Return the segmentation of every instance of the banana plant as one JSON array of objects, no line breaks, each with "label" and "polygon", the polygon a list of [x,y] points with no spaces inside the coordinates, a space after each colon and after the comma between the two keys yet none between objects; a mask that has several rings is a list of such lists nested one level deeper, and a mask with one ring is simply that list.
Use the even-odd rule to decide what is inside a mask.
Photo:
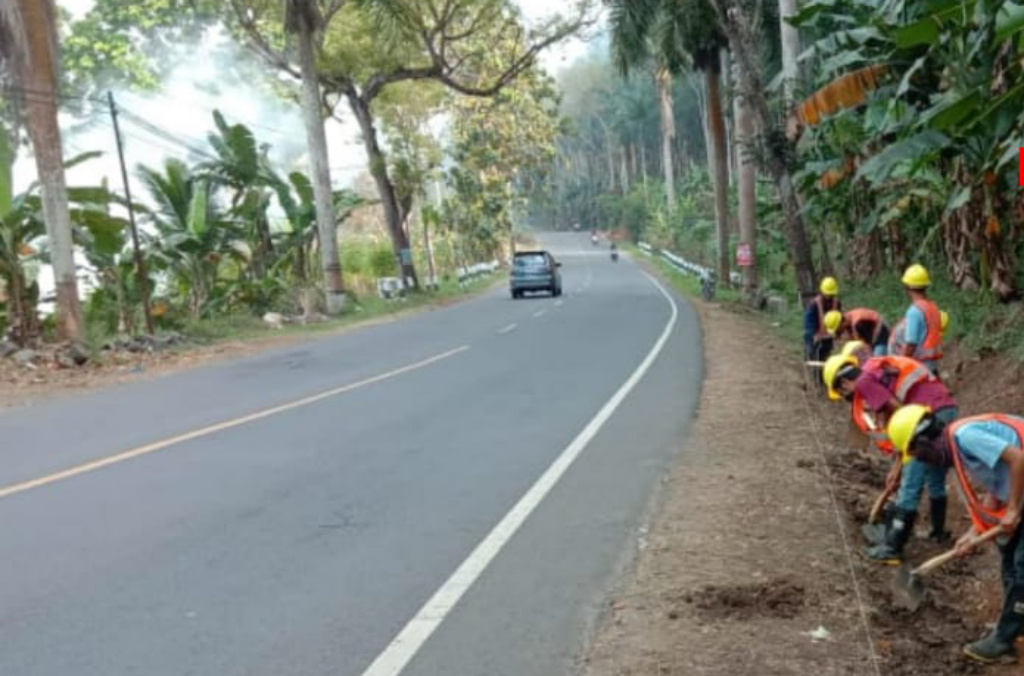
[{"label": "banana plant", "polygon": [[161,171],[142,166],[138,171],[155,206],[148,216],[159,237],[150,238],[155,258],[170,274],[174,292],[185,301],[189,313],[195,318],[209,311],[207,306],[217,289],[222,261],[230,260],[245,265],[251,258],[251,249],[245,241],[242,228],[218,209],[211,197],[211,183],[177,159],[168,159]]}]

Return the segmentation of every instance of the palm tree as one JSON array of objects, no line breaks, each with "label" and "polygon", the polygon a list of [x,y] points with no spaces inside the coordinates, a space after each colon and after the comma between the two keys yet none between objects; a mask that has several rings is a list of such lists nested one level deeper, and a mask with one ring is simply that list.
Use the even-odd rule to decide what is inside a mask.
[{"label": "palm tree", "polygon": [[653,61],[659,69],[674,74],[683,73],[690,65],[704,73],[707,103],[708,131],[712,142],[718,252],[718,272],[720,279],[728,280],[730,264],[728,217],[728,177],[727,148],[720,82],[721,70],[720,51],[728,42],[718,29],[715,16],[704,0],[607,0],[611,13],[613,50],[620,66],[625,72]]},{"label": "palm tree", "polygon": [[337,241],[337,223],[333,208],[328,155],[320,87],[320,77],[316,69],[315,36],[322,31],[325,25],[324,17],[316,0],[285,0],[285,31],[295,37],[302,84],[301,102],[306,129],[319,238],[322,245],[320,249],[324,278],[325,303],[328,314],[338,314],[342,309],[344,298],[343,278]]},{"label": "palm tree", "polygon": [[50,244],[56,282],[58,325],[62,337],[68,340],[78,340],[82,334],[82,321],[73,251],[72,229],[68,205],[60,131],[57,118],[57,45],[56,15],[53,0],[3,0],[0,4],[0,66],[8,67],[23,94],[26,124],[33,146],[42,192],[44,221]]}]

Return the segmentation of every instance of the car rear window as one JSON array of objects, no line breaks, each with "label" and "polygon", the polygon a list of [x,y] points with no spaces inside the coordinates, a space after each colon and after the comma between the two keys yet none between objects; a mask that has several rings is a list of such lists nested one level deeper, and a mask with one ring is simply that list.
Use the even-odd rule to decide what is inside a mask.
[{"label": "car rear window", "polygon": [[517,254],[515,258],[515,263],[516,267],[533,269],[540,268],[548,268],[547,258],[542,254]]}]

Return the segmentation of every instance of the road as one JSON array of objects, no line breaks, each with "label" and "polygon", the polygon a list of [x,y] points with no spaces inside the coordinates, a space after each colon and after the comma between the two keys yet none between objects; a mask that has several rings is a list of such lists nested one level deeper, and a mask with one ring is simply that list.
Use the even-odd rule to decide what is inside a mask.
[{"label": "road", "polygon": [[702,366],[699,326],[688,305],[666,294],[629,259],[615,264],[580,235],[549,235],[544,241],[563,262],[565,296],[512,301],[504,288],[458,305],[193,371],[0,413],[0,674],[7,676],[214,676],[524,676],[570,674],[601,604],[629,558],[657,480],[680,446],[699,392]]}]

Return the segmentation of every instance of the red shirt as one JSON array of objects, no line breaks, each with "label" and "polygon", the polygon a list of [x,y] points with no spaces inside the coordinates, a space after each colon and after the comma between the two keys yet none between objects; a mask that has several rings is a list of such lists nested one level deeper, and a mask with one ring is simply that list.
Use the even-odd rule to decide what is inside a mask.
[{"label": "red shirt", "polygon": [[[866,363],[860,376],[855,383],[855,389],[863,398],[866,405],[874,411],[882,411],[891,398],[895,396],[897,377],[895,373],[887,373],[881,364]],[[933,411],[956,405],[947,388],[939,380],[926,380],[912,387],[906,396],[904,404],[918,404],[927,406]]]}]

